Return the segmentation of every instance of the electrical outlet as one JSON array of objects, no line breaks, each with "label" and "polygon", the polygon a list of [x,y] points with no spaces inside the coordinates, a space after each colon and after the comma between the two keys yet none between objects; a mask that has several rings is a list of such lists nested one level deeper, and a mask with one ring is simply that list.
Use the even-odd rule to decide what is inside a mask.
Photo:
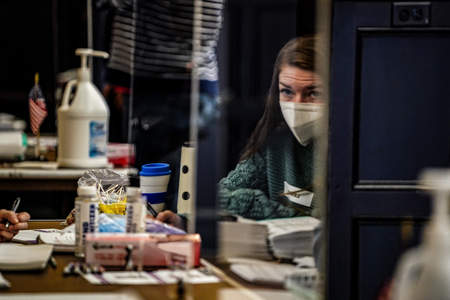
[{"label": "electrical outlet", "polygon": [[425,26],[429,25],[430,21],[430,14],[431,2],[394,2],[393,7],[392,22],[394,26]]}]

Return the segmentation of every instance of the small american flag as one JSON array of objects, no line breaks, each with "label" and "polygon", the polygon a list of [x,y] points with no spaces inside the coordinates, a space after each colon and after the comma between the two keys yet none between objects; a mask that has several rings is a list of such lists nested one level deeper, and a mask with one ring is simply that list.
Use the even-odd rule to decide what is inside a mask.
[{"label": "small american flag", "polygon": [[36,72],[35,79],[35,84],[29,94],[29,99],[30,121],[30,126],[32,131],[35,135],[39,135],[39,129],[42,123],[47,115],[47,111],[44,97],[40,88],[38,84],[39,80],[39,76]]}]

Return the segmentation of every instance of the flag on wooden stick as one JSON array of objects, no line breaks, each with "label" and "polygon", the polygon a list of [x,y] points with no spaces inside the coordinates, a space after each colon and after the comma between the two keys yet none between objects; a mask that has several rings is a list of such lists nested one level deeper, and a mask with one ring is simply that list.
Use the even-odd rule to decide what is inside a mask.
[{"label": "flag on wooden stick", "polygon": [[35,75],[35,83],[29,94],[29,99],[30,121],[30,126],[32,131],[35,135],[39,135],[40,127],[47,115],[47,111],[44,97],[42,92],[39,86],[39,75],[37,72]]},{"label": "flag on wooden stick", "polygon": [[35,83],[29,94],[29,101],[30,121],[30,125],[32,132],[36,135],[35,156],[36,158],[40,158],[40,127],[47,115],[46,103],[42,92],[39,86],[39,75],[37,72],[35,75]]}]

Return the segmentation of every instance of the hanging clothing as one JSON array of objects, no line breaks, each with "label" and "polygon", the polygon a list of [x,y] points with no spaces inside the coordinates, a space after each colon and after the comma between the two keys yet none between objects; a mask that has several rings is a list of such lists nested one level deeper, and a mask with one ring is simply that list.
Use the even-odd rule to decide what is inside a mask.
[{"label": "hanging clothing", "polygon": [[[137,77],[150,77],[180,79],[189,79],[191,75],[193,34],[194,6],[194,0],[173,0],[169,1],[159,0],[110,0],[116,9],[112,24],[111,41],[111,58],[108,64],[108,68],[129,74],[133,73]],[[198,27],[200,43],[197,65],[200,80],[218,81],[218,71],[216,53],[216,48],[222,21],[223,0],[203,0],[201,8],[201,21]]]}]

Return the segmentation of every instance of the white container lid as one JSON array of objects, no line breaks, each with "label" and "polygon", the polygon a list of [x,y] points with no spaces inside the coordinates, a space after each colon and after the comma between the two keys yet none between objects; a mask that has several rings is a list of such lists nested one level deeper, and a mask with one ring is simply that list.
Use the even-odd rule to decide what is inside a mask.
[{"label": "white container lid", "polygon": [[97,190],[96,186],[92,185],[94,186],[80,186],[77,188],[77,192],[78,196],[97,196]]},{"label": "white container lid", "polygon": [[128,199],[130,197],[141,197],[141,189],[137,187],[127,187],[126,190]]}]

